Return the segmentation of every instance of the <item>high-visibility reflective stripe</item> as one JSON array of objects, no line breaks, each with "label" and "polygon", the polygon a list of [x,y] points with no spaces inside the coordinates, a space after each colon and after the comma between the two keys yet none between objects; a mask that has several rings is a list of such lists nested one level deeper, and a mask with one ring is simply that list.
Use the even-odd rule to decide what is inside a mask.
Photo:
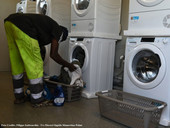
[{"label": "high-visibility reflective stripe", "polygon": [[24,88],[16,88],[18,89],[14,89],[14,93],[15,93],[19,94],[24,92]]},{"label": "high-visibility reflective stripe", "polygon": [[31,94],[32,98],[34,99],[38,99],[42,97],[42,95],[43,91],[37,94]]},{"label": "high-visibility reflective stripe", "polygon": [[33,79],[30,80],[30,84],[36,84],[43,83],[43,81],[42,76],[41,78]]},{"label": "high-visibility reflective stripe", "polygon": [[23,77],[23,73],[18,75],[13,75],[13,79],[15,80],[19,80],[20,79]]}]

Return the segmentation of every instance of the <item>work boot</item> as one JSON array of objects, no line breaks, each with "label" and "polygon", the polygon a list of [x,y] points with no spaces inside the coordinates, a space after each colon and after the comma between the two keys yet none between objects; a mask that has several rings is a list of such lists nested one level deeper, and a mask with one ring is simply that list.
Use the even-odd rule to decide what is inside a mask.
[{"label": "work boot", "polygon": [[30,101],[30,97],[26,96],[25,96],[21,98],[17,98],[14,100],[14,104],[21,104],[25,102]]},{"label": "work boot", "polygon": [[17,80],[13,79],[13,85],[14,93],[15,97],[14,104],[20,104],[25,102],[24,87],[23,88],[24,84],[24,81],[23,76],[22,78]]}]

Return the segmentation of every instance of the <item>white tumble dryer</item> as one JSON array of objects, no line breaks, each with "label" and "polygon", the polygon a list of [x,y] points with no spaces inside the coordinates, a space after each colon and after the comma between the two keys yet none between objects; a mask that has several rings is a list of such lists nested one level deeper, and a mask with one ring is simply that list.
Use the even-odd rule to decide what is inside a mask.
[{"label": "white tumble dryer", "polygon": [[170,4],[169,0],[130,0],[129,7],[129,13],[136,13],[145,12],[156,11],[165,10],[169,10],[170,8]]},{"label": "white tumble dryer", "polygon": [[36,13],[36,2],[35,1],[27,0],[21,0],[18,4],[17,2],[16,8],[16,12],[19,13]]},{"label": "white tumble dryer", "polygon": [[[51,17],[53,19],[60,25],[64,26],[65,27],[70,31],[70,24],[71,18],[70,20],[71,11],[70,13],[71,7],[71,1],[69,0],[37,0],[36,3],[36,13],[47,15]],[[60,69],[61,65],[58,64],[50,58],[50,49],[51,45],[48,45],[45,47],[47,52],[45,53],[47,54],[46,57],[47,57],[44,63],[44,68],[45,74],[50,75],[59,75],[60,73]],[[60,55],[66,60],[68,61],[68,55],[69,43],[69,39],[68,39],[65,41],[60,43],[59,50]]]},{"label": "white tumble dryer", "polygon": [[160,123],[162,125],[166,126],[170,126],[170,73],[170,37],[128,37],[127,39],[126,46],[125,59],[124,74],[124,78],[123,91],[143,96],[163,101],[167,103],[167,107],[165,107],[161,116]]},{"label": "white tumble dryer", "polygon": [[74,59],[80,60],[79,61],[81,64],[83,81],[86,83],[84,90],[83,88],[82,96],[88,98],[92,98],[96,97],[95,94],[95,93],[99,91],[108,90],[112,89],[113,75],[114,60],[115,50],[115,44],[116,40],[109,39],[95,38],[70,38],[69,49],[69,58],[71,63]]},{"label": "white tumble dryer", "polygon": [[146,36],[144,35],[151,36],[169,36],[170,34],[170,1],[168,0],[130,0],[129,9],[129,20],[128,31],[125,31],[125,35],[130,36],[139,35]]},{"label": "white tumble dryer", "polygon": [[121,37],[119,36],[120,28],[120,22],[121,4],[121,0],[72,0],[71,7],[71,30],[70,37],[96,37],[111,38],[120,39]]}]

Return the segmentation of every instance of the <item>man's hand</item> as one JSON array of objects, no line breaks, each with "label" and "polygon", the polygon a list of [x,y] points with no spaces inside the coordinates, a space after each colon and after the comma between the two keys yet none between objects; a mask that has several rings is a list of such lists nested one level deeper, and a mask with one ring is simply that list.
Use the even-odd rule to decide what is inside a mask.
[{"label": "man's hand", "polygon": [[53,60],[59,64],[63,65],[64,67],[68,67],[71,72],[76,70],[76,67],[72,64],[68,62],[61,57],[58,52],[59,46],[58,41],[54,39],[53,38],[51,45],[51,49],[50,56]]}]

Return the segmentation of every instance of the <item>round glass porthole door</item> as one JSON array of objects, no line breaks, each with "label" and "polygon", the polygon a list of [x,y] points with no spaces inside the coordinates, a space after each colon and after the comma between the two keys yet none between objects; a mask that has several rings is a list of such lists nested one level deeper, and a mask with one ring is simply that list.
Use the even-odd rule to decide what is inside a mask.
[{"label": "round glass porthole door", "polygon": [[88,8],[90,1],[91,0],[75,0],[75,2],[77,10],[86,10]]},{"label": "round glass porthole door", "polygon": [[84,64],[85,60],[85,51],[79,46],[77,46],[74,50],[72,56],[72,60],[78,60],[80,63],[80,68],[82,68]]},{"label": "round glass porthole door", "polygon": [[87,62],[88,57],[86,49],[81,46],[77,45],[73,48],[71,59],[71,61],[78,60],[80,63],[80,69],[81,67],[83,72],[85,69],[86,69],[88,61]]},{"label": "round glass porthole door", "polygon": [[134,84],[140,88],[145,89],[150,89],[155,87],[159,85],[159,83],[163,80],[166,70],[166,66],[164,57],[161,51],[156,47],[152,45],[146,44],[142,44],[144,45],[140,45],[137,47],[131,52],[130,53],[127,60],[128,63],[127,64],[128,76]]},{"label": "round glass porthole door", "polygon": [[89,11],[92,6],[92,4],[93,0],[74,0],[74,9],[77,15],[81,16],[85,16]]},{"label": "round glass porthole door", "polygon": [[45,0],[39,0],[38,7],[38,12],[41,14],[47,15],[47,7],[48,9],[47,1]]},{"label": "round glass porthole door", "polygon": [[151,7],[159,4],[163,1],[165,0],[137,0],[140,4],[144,6]]},{"label": "round glass porthole door", "polygon": [[145,50],[138,52],[134,57],[134,58],[132,62],[132,67],[133,73],[137,80],[141,81],[139,82],[147,83],[151,82],[155,80],[159,72],[161,66],[161,62],[159,56],[153,52],[149,50]]}]

